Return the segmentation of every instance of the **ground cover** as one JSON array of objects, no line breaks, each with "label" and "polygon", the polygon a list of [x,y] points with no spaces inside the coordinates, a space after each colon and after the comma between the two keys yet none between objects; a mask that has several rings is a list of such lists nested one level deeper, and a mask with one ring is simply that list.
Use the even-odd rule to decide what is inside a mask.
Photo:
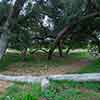
[{"label": "ground cover", "polygon": [[73,73],[77,73],[81,70],[82,70],[87,67],[86,66],[90,65],[91,62],[93,62],[93,58],[92,60],[91,58],[87,52],[73,52],[68,55],[63,56],[65,57],[59,57],[55,52],[54,58],[51,60],[47,60],[47,54],[41,53],[36,53],[32,55],[28,55],[24,61],[23,58],[20,54],[16,53],[7,53],[5,57],[0,62],[0,72],[1,74],[16,75],[30,75],[28,74],[35,75],[42,75],[47,74],[45,75],[54,74],[60,74]]},{"label": "ground cover", "polygon": [[43,91],[42,90],[39,84],[33,84],[17,83],[13,83],[13,85],[8,88],[4,94],[2,94],[0,100],[100,100],[100,83],[85,82],[83,83],[76,82],[70,81],[51,81],[51,84],[47,90]]}]

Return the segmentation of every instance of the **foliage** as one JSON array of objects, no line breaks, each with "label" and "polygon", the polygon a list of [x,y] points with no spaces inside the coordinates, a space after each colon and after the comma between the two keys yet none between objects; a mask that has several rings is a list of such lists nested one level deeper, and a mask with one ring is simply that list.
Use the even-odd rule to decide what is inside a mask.
[{"label": "foliage", "polygon": [[84,99],[88,100],[92,100],[90,99],[95,98],[95,100],[99,100],[100,98],[100,94],[99,90],[100,86],[100,83],[96,83],[86,82],[81,83],[72,81],[51,81],[51,84],[47,91],[41,91],[40,85],[38,84],[28,84],[20,83],[16,83],[12,86],[8,88],[8,89],[0,99],[7,100],[20,100],[18,99],[25,100],[37,100],[41,99],[56,100],[66,100],[64,99],[70,100],[74,99],[75,100],[81,100],[79,99],[84,100]]},{"label": "foliage", "polygon": [[0,2],[0,26],[3,25],[3,24],[5,21],[8,15],[10,9],[10,5],[6,3],[2,2]]},{"label": "foliage", "polygon": [[[91,13],[93,13],[97,11],[95,7],[93,8],[92,6],[94,5],[89,0],[89,2],[85,0],[76,0],[78,1],[70,0],[37,0],[31,1],[33,0],[28,0],[24,5],[23,10],[22,8],[19,15],[17,19],[16,17],[16,22],[12,28],[12,29],[9,35],[9,41],[8,48],[11,48],[16,49],[21,51],[29,49],[38,48],[39,46],[34,47],[36,46],[33,45],[39,45],[35,43],[36,41],[33,37],[46,38],[47,36],[51,36],[55,39],[60,31],[66,26],[68,25],[72,25],[72,24],[77,22],[78,18],[80,18],[84,16],[86,16]],[[87,48],[88,42],[94,36],[90,34],[93,33],[97,35],[93,32],[97,30],[99,31],[99,25],[100,23],[99,16],[97,17],[92,17],[85,20],[85,19],[77,23],[72,31],[68,36],[66,32],[66,34],[64,38],[61,39],[64,40],[61,45],[65,48],[70,47],[71,49],[80,48]],[[9,10],[13,5],[7,1],[6,0],[3,2],[2,0],[0,3],[0,16],[0,25],[2,26],[4,22],[7,18]],[[44,44],[46,43],[42,42],[41,45],[45,45],[46,46],[42,46],[46,48],[50,47],[52,46],[47,44],[49,43]],[[96,1],[96,6],[98,7],[100,6],[100,2],[97,0]],[[95,38],[96,41],[98,41],[98,38]],[[35,41],[34,43],[32,42]]]},{"label": "foliage", "polygon": [[[53,100],[51,99],[58,100],[66,100],[64,99],[70,100],[75,99],[73,100],[78,100],[82,99],[80,100],[88,99],[86,100],[91,100],[91,98],[95,97],[96,94],[92,92],[90,94],[88,93],[90,92],[86,93],[83,91],[81,91],[81,88],[91,89],[91,90],[95,87],[97,90],[99,87],[98,88],[99,84],[100,83],[93,84],[95,83],[85,83],[71,82],[66,81],[62,82],[56,81],[58,82],[52,82],[51,86],[48,91],[48,95],[47,92],[46,94],[47,90],[44,94],[44,96],[49,100]],[[98,98],[96,98],[94,99],[99,100],[100,96],[99,98],[99,94],[98,93]]]},{"label": "foliage", "polygon": [[[74,19],[78,16],[81,16],[86,15],[87,12],[85,12],[87,5],[88,2],[84,1],[86,0],[77,0],[77,2],[73,0],[38,0],[34,0],[34,2],[30,1],[27,1],[24,7],[21,11],[21,13],[18,18],[17,21],[17,22],[14,26],[12,31],[10,35],[11,35],[9,41],[9,46],[10,48],[14,48],[20,50],[26,49],[27,48],[31,48],[32,46],[32,38],[36,35],[38,34],[41,37],[46,37],[47,35],[51,35],[55,37],[56,37],[59,31],[63,29],[66,25],[66,24],[70,24],[75,21],[77,21]],[[76,38],[79,38],[79,41],[75,44],[73,45],[81,45],[81,41],[80,39],[87,38],[89,37],[87,36],[80,36],[80,34],[76,35],[79,31],[80,33],[85,32],[83,33],[88,32],[88,33],[92,30],[90,29],[94,30],[94,27],[93,29],[89,26],[93,26],[95,22],[95,20],[93,19],[88,20],[84,21],[79,24],[76,25],[75,32],[72,36],[75,39],[72,40],[74,41],[78,40],[75,38],[74,37],[74,35],[78,37]],[[6,18],[8,14],[7,14],[10,7],[7,7],[11,5],[7,3],[6,4],[7,5],[3,5],[4,3],[1,2],[0,4],[2,9],[0,9],[1,15],[3,11],[3,13],[4,17],[2,15],[0,23],[1,22],[2,24],[2,18]],[[65,45],[70,45],[72,43],[72,44],[76,42],[72,42],[69,44],[69,43]],[[99,2],[97,2],[97,3],[99,7]],[[96,20],[96,23],[100,21]],[[98,25],[99,27],[99,22],[96,26]],[[82,45],[87,41],[84,42]],[[67,38],[66,41],[68,40]]]},{"label": "foliage", "polygon": [[38,97],[41,96],[41,88],[39,84],[32,84],[34,85],[29,84],[27,87],[27,85],[23,83],[24,84],[18,84],[20,85],[14,84],[12,87],[8,88],[8,90],[2,98],[4,100],[38,100]]},{"label": "foliage", "polygon": [[[23,57],[19,54],[15,53],[7,53],[4,58],[0,61],[0,69],[1,71],[7,69],[12,65],[14,64],[14,68],[16,64],[16,67],[21,69],[24,65],[24,68],[26,67],[30,68],[28,67],[34,67],[32,68],[39,67],[37,68],[42,67],[42,68],[44,67],[45,69],[45,66],[50,67],[57,67],[66,66],[66,64],[69,64],[77,60],[81,60],[84,59],[89,58],[89,54],[86,52],[75,53],[71,53],[68,55],[62,58],[61,58],[57,56],[56,56],[58,52],[57,50],[55,53],[55,59],[51,60],[52,61],[47,60],[47,55],[46,55],[43,53],[37,53],[33,55],[27,55],[26,59],[27,60],[23,61]],[[26,64],[23,65],[23,63],[24,63]]]}]

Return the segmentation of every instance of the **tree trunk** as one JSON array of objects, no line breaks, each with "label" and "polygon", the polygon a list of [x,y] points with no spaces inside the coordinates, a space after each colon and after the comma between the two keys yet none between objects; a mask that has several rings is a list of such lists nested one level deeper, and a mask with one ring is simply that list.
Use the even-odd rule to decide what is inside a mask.
[{"label": "tree trunk", "polygon": [[16,0],[15,3],[15,5],[11,7],[8,17],[1,29],[2,30],[0,38],[0,61],[5,53],[7,47],[8,41],[8,35],[9,31],[11,31],[13,27],[16,22],[16,18],[17,18],[20,12],[20,11],[22,8],[26,0]]},{"label": "tree trunk", "polygon": [[5,53],[7,47],[8,41],[7,34],[6,33],[2,33],[0,39],[0,61]]},{"label": "tree trunk", "polygon": [[99,12],[95,12],[90,14],[89,14],[85,16],[81,16],[80,18],[80,16],[75,18],[75,21],[74,21],[69,25],[64,28],[61,32],[59,32],[57,37],[54,43],[54,44],[49,51],[48,56],[48,60],[52,59],[52,54],[57,46],[57,45],[64,35],[67,34],[67,35],[72,32],[73,32],[73,30],[76,26],[78,24],[82,21],[87,20],[85,19],[93,18],[99,16],[100,16],[100,13]]},{"label": "tree trunk", "polygon": [[62,45],[61,40],[58,44],[58,48],[60,57],[64,56],[63,55]]},{"label": "tree trunk", "polygon": [[67,56],[68,54],[71,49],[71,47],[68,47],[68,48],[66,51]]},{"label": "tree trunk", "polygon": [[22,59],[24,62],[26,60],[27,54],[27,48],[24,48],[21,53]]},{"label": "tree trunk", "polygon": [[48,59],[49,61],[52,57],[52,54],[59,43],[59,42],[61,39],[61,38],[66,34],[64,33],[69,31],[69,27],[70,26],[66,27],[59,33],[58,34],[58,35],[55,41],[53,46],[52,47],[49,51],[48,55]]}]

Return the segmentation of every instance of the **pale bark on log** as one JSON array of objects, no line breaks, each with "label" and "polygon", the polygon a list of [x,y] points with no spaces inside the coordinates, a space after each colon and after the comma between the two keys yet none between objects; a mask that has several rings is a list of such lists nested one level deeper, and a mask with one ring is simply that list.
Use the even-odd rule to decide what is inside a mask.
[{"label": "pale bark on log", "polygon": [[100,73],[87,73],[83,74],[73,74],[59,75],[53,75],[49,76],[49,79],[54,80],[67,80],[71,81],[84,82],[100,82]]},{"label": "pale bark on log", "polygon": [[43,79],[54,80],[61,80],[59,81],[65,80],[70,81],[85,82],[100,82],[100,73],[86,73],[84,74],[72,74],[58,75],[52,75],[38,76],[30,76],[32,75],[26,76],[11,76],[7,75],[9,76],[5,75],[0,75],[0,80],[9,81],[23,82],[32,83],[41,83]]}]

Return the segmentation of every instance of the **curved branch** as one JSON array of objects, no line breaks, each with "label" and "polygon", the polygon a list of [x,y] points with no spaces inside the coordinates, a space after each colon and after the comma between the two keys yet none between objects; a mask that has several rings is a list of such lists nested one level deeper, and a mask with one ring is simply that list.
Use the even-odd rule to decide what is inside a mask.
[{"label": "curved branch", "polygon": [[[76,26],[76,25],[82,21],[87,19],[90,18],[94,18],[98,16],[100,16],[100,12],[95,12],[90,14],[89,14],[85,16],[76,17],[74,22],[69,25],[65,26],[63,30],[60,32],[59,32],[57,37],[55,41],[53,46],[52,47],[49,51],[48,55],[48,59],[51,59],[52,58],[52,54],[55,49],[57,46],[57,45],[63,36],[66,34],[68,35],[69,34],[72,32],[73,32],[73,30]],[[76,19],[77,19],[77,20],[76,21]]]}]

